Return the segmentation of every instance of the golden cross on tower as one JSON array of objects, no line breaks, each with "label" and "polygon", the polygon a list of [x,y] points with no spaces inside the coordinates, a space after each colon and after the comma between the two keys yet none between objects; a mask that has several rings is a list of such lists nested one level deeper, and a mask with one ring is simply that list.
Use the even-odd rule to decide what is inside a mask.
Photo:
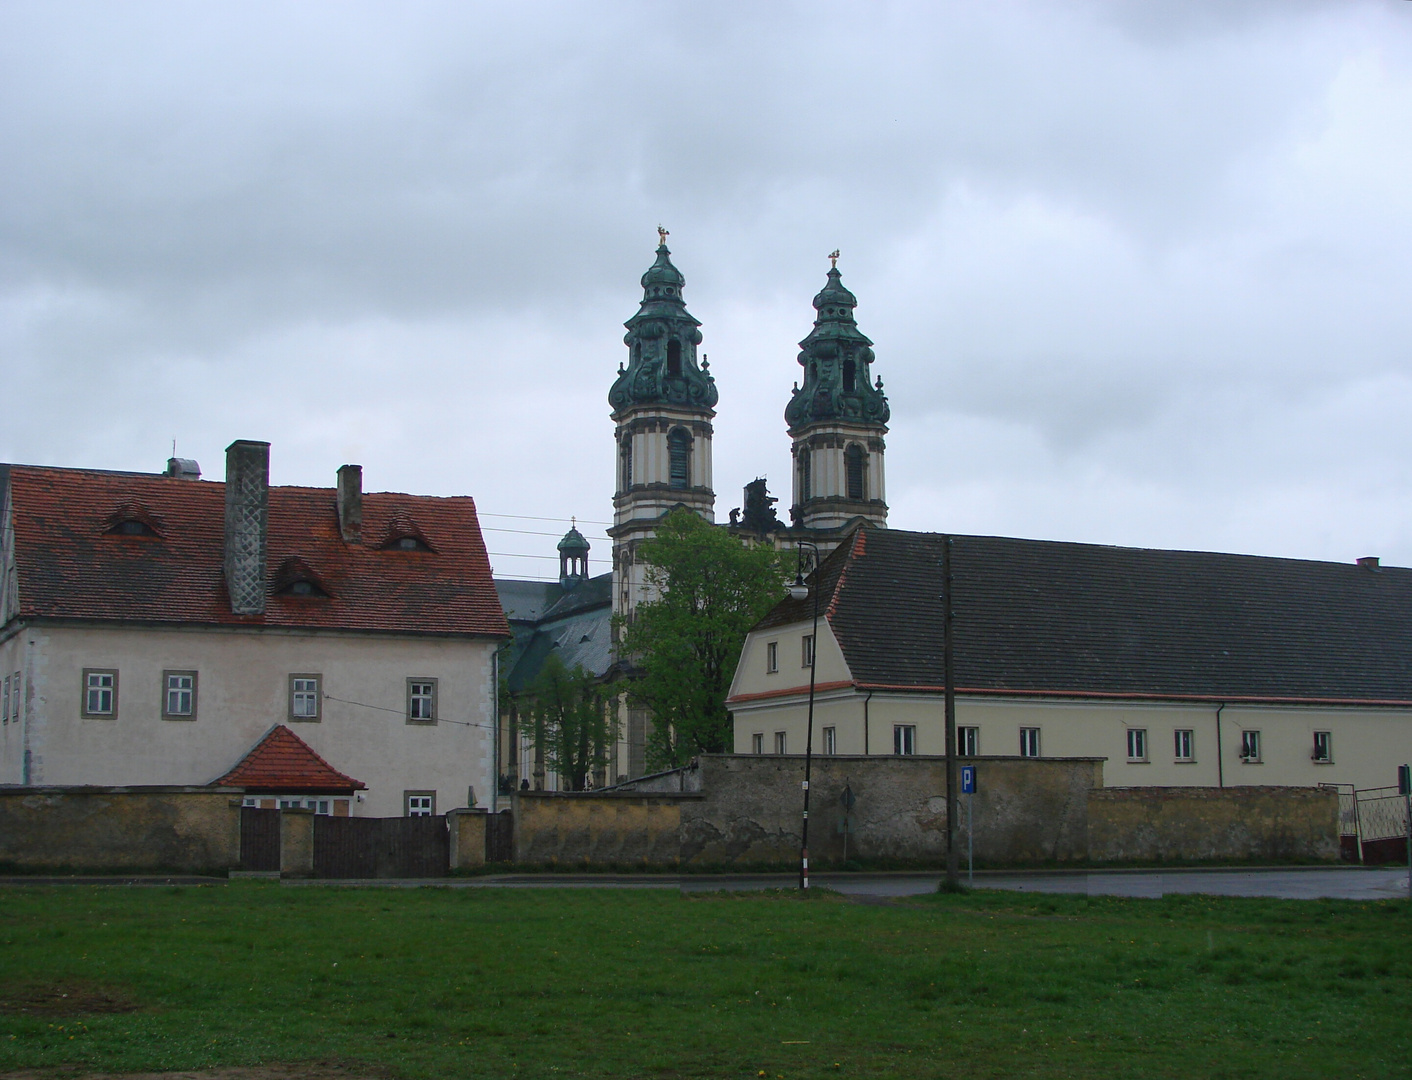
[{"label": "golden cross on tower", "polygon": [[669,231],[659,224],[657,231],[659,235],[659,246],[665,246],[666,238],[669,235]]},{"label": "golden cross on tower", "polygon": [[840,256],[840,249],[836,249],[828,256],[831,261],[831,268],[836,269],[837,263]]}]

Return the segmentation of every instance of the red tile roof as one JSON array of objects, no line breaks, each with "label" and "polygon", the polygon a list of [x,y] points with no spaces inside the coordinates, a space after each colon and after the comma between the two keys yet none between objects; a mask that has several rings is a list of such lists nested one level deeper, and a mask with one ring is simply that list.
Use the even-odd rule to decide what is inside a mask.
[{"label": "red tile roof", "polygon": [[233,769],[213,782],[213,786],[238,786],[254,793],[348,794],[367,788],[365,784],[334,769],[285,725],[276,725]]},{"label": "red tile roof", "polygon": [[[223,577],[225,483],[143,475],[13,465],[9,485],[15,540],[19,617],[257,626],[405,633],[508,636],[509,629],[500,605],[472,498],[373,493],[363,495],[363,543],[345,543],[338,528],[334,489],[273,486],[269,491],[267,578],[271,592],[263,615],[232,615]],[[279,593],[292,567],[305,569],[328,596],[300,597]],[[409,531],[425,540],[430,551],[384,550],[381,542]],[[109,531],[123,518],[142,521],[147,535],[120,535]]]}]

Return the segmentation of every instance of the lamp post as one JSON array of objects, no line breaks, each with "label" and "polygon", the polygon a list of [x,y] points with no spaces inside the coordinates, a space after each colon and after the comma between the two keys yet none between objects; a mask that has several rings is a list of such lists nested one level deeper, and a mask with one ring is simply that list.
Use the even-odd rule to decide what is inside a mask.
[{"label": "lamp post", "polygon": [[[801,541],[797,545],[797,569],[795,582],[788,589],[791,599],[802,600],[813,594],[813,616],[809,655],[810,678],[807,717],[805,766],[801,853],[800,890],[809,889],[808,842],[810,786],[812,759],[812,740],[817,658],[817,632],[819,615],[818,548],[813,542]],[[812,589],[805,583],[805,574],[814,571],[815,579]]]}]

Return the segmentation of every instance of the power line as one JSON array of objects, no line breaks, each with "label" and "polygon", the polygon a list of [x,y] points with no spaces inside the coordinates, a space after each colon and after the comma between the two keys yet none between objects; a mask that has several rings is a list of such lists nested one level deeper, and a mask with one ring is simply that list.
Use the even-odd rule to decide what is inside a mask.
[{"label": "power line", "polygon": [[[406,718],[406,711],[401,709],[394,709],[335,697],[327,693],[323,694],[324,699],[377,711],[386,712]],[[495,730],[495,725],[491,725],[445,718],[437,717],[435,722],[453,724],[469,727],[475,727],[490,730]]]},{"label": "power line", "polygon": [[[482,532],[512,533],[522,535],[547,536],[551,537],[562,535],[556,532],[515,529],[496,527],[482,526]],[[605,534],[588,534],[597,539],[607,540],[611,539]]]},{"label": "power line", "polygon": [[509,519],[552,522],[561,523],[565,521],[582,520],[587,524],[610,525],[614,523],[607,521],[597,521],[586,519],[567,519],[555,517],[541,517],[524,515],[496,514],[478,511],[478,517],[504,518]]}]

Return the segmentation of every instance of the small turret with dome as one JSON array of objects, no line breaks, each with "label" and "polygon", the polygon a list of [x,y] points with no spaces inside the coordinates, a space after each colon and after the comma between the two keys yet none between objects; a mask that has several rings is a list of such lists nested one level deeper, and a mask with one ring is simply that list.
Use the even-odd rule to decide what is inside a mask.
[{"label": "small turret with dome", "polygon": [[571,520],[571,529],[562,537],[557,546],[560,556],[560,585],[566,589],[572,589],[589,578],[588,561],[590,545],[586,538],[576,529],[576,518]]},{"label": "small turret with dome", "polygon": [[794,455],[794,497],[791,515],[795,525],[816,530],[843,530],[861,519],[883,527],[886,523],[883,462],[884,440],[891,411],[879,377],[874,383],[871,368],[875,357],[871,340],[858,329],[854,316],[857,299],[842,283],[835,249],[824,287],[812,301],[817,313],[812,331],[801,343],[797,360],[804,369],[803,385],[796,384],[785,412]]}]

